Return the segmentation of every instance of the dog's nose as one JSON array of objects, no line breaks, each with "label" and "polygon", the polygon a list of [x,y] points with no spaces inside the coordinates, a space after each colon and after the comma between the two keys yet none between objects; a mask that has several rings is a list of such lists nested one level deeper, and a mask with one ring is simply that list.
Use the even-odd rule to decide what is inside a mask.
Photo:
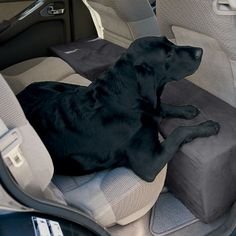
[{"label": "dog's nose", "polygon": [[194,53],[194,57],[197,59],[201,58],[203,53],[203,50],[200,48],[196,48]]}]

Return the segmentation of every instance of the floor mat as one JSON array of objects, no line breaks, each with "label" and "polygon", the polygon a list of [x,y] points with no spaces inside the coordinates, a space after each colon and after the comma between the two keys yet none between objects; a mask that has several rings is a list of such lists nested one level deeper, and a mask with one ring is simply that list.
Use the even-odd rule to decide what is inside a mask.
[{"label": "floor mat", "polygon": [[180,229],[196,222],[199,221],[182,203],[171,194],[169,193],[164,193],[159,196],[159,198],[152,211],[151,219],[150,224],[150,228],[153,235],[162,236],[162,235],[166,235],[170,233]]}]

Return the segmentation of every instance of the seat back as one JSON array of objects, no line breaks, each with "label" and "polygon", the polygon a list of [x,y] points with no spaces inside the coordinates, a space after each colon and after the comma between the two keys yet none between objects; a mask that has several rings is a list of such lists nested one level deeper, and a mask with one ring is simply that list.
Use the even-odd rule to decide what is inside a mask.
[{"label": "seat back", "polygon": [[182,45],[190,45],[204,48],[204,53],[201,65],[198,71],[194,75],[189,78],[192,82],[232,105],[236,107],[236,32],[236,19],[235,12],[228,8],[225,3],[223,7],[218,0],[206,0],[202,1],[198,0],[157,0],[157,17],[160,27],[161,34],[166,36],[171,39],[175,39],[177,44]]},{"label": "seat back", "polygon": [[99,37],[107,40],[119,45],[123,47],[128,47],[133,40],[140,37],[145,36],[159,36],[159,29],[156,17],[152,10],[152,9],[148,0],[87,0],[82,0],[88,8],[90,12],[96,28]]},{"label": "seat back", "polygon": [[[11,149],[10,145],[6,144],[6,142],[11,141],[11,137],[6,135],[11,131],[16,129],[19,132],[20,138],[22,142],[19,142],[20,146],[19,149],[22,155],[24,164],[17,166],[17,163],[11,162],[6,158],[6,162],[9,168],[13,174],[16,180],[21,186],[24,190],[32,194],[36,194],[40,192],[44,192],[47,188],[51,181],[53,174],[54,168],[49,154],[42,142],[34,130],[28,122],[21,108],[21,107],[14,94],[4,79],[0,73],[0,119],[4,122],[1,122],[0,127],[1,131],[5,125],[6,133],[1,132],[0,139],[0,150],[2,155],[6,149],[10,153]],[[7,157],[11,155],[10,154],[5,156]],[[16,140],[19,137],[16,136]],[[7,147],[8,149],[2,147]]]}]

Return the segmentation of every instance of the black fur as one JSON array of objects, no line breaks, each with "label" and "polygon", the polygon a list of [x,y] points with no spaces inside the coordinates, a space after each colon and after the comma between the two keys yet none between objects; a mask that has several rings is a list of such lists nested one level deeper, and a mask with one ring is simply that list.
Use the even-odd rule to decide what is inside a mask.
[{"label": "black fur", "polygon": [[218,133],[220,127],[216,122],[208,121],[197,126],[177,128],[164,142],[160,143],[158,136],[158,123],[161,117],[177,117],[190,119],[199,114],[198,109],[192,106],[177,107],[161,103],[160,97],[166,83],[179,80],[195,72],[201,63],[202,50],[198,48],[176,46],[163,37],[146,37],[135,41],[113,66],[88,87],[84,87],[56,82],[41,82],[32,84],[19,94],[18,98],[30,122],[36,130],[52,156],[56,172],[61,174],[76,175],[81,175],[109,168],[114,168],[120,166],[125,166],[132,169],[137,175],[147,181],[153,181],[155,177],[171,158],[181,145],[198,137],[206,137]]}]

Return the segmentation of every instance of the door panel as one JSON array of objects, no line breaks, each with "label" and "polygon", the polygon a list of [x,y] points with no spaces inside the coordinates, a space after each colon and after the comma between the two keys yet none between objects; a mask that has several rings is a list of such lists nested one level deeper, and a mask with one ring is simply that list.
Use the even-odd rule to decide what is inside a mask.
[{"label": "door panel", "polygon": [[0,22],[2,22],[4,20],[8,20],[15,16],[25,9],[31,4],[35,1],[30,0],[30,1],[8,2],[4,1],[0,1]]},{"label": "door panel", "polygon": [[[48,48],[53,45],[68,42],[71,40],[69,0],[40,0],[31,2],[31,4],[18,14],[7,20],[7,17],[0,25],[0,70],[1,70],[11,65],[27,59],[42,56],[48,56],[49,54]],[[7,2],[8,7],[14,1],[4,1],[0,0],[0,7]],[[17,1],[19,4],[27,1]]]},{"label": "door panel", "polygon": [[0,46],[0,70],[5,68],[13,64],[23,61],[27,59],[38,57],[48,56],[48,46],[53,45],[59,44],[65,41],[65,33],[63,29],[63,23],[59,20],[57,21],[43,22],[35,24],[35,25],[29,28],[6,43]]}]

